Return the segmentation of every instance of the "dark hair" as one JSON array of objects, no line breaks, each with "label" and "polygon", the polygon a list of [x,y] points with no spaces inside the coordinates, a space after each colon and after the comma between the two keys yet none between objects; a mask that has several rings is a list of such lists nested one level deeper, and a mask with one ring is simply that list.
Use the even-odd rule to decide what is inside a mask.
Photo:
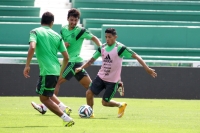
[{"label": "dark hair", "polygon": [[113,35],[113,36],[117,35],[116,30],[113,28],[107,28],[105,31],[105,33],[109,33]]},{"label": "dark hair", "polygon": [[45,24],[50,25],[53,20],[54,22],[54,15],[50,12],[46,12],[42,15],[41,24]]},{"label": "dark hair", "polygon": [[77,9],[73,8],[69,10],[68,13],[68,19],[71,15],[72,16],[79,19],[80,17],[80,13]]}]

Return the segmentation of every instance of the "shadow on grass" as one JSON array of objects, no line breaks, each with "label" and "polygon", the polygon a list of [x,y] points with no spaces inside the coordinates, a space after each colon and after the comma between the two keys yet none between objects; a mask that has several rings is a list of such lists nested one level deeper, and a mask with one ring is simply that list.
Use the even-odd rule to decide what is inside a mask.
[{"label": "shadow on grass", "polygon": [[53,116],[55,114],[43,114],[45,115],[39,114],[35,114],[33,115],[42,116]]},{"label": "shadow on grass", "polygon": [[[3,128],[39,128],[50,127],[48,126],[25,126],[21,127],[0,127]],[[53,126],[54,127],[60,127],[58,126]],[[52,126],[51,126],[51,127],[52,127]]]},{"label": "shadow on grass", "polygon": [[98,118],[94,117],[96,118],[78,118],[81,119],[88,120],[101,119],[109,119],[107,118]]}]

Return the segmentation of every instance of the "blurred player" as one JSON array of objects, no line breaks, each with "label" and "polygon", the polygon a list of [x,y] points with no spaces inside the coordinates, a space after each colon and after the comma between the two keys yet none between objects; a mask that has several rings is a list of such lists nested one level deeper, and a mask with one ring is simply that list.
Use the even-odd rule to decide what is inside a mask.
[{"label": "blurred player", "polygon": [[118,113],[118,118],[121,118],[124,114],[125,109],[127,105],[127,103],[123,102],[117,102],[113,100],[111,100],[115,94],[117,90],[118,86],[118,83],[121,79],[121,73],[122,63],[123,57],[132,58],[130,57],[137,59],[138,62],[144,67],[145,71],[153,77],[155,78],[157,75],[154,70],[148,67],[141,57],[134,52],[133,51],[122,44],[116,41],[117,35],[116,31],[112,28],[108,28],[105,32],[106,42],[103,46],[99,47],[99,48],[94,54],[92,58],[86,63],[80,67],[76,69],[77,73],[90,66],[95,60],[101,56],[102,56],[102,65],[96,77],[92,82],[91,87],[87,90],[86,94],[87,100],[87,104],[93,108],[94,101],[93,100],[94,95],[98,95],[101,91],[105,89],[102,100],[102,105],[104,106],[113,107],[117,107],[119,108]]},{"label": "blurred player", "polygon": [[[63,66],[66,66],[68,62],[69,58],[68,54],[61,36],[51,29],[53,25],[54,20],[54,16],[53,14],[49,12],[45,12],[42,16],[41,23],[41,27],[34,29],[30,32],[30,37],[29,41],[30,45],[27,58],[26,65],[23,72],[25,78],[29,78],[30,67],[30,63],[34,54],[34,50],[35,51],[39,66],[40,74],[38,82],[36,89],[36,92],[39,94],[40,100],[43,104],[47,107],[55,114],[63,119],[64,126],[70,126],[74,125],[74,120],[70,117],[60,109],[56,103],[51,100],[53,96],[55,88],[56,85],[60,74],[60,65],[59,61],[57,57],[57,53],[58,51],[62,53],[64,59],[63,60]],[[60,102],[55,96],[54,100],[55,99]]]}]

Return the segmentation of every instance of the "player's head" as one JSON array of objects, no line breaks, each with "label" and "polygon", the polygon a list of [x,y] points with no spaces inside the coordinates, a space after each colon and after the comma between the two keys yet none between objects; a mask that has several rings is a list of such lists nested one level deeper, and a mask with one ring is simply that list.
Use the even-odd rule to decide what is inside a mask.
[{"label": "player's head", "polygon": [[106,42],[108,45],[111,45],[115,43],[117,36],[116,30],[113,28],[108,28],[105,30],[105,34]]},{"label": "player's head", "polygon": [[72,28],[74,28],[77,24],[79,20],[80,16],[80,13],[77,9],[73,8],[69,10],[68,13],[68,18],[67,18],[69,23],[69,27]]},{"label": "player's head", "polygon": [[42,16],[41,21],[41,25],[49,25],[47,26],[52,27],[53,25],[54,19],[54,15],[53,14],[49,12],[45,12]]}]

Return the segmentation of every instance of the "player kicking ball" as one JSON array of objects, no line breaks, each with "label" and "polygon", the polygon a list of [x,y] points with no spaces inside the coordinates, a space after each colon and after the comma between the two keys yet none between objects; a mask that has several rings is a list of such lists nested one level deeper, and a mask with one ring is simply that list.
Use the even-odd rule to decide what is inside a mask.
[{"label": "player kicking ball", "polygon": [[125,108],[126,110],[127,103],[123,102],[119,102],[112,100],[111,100],[115,94],[117,90],[119,83],[121,79],[121,73],[122,63],[123,57],[130,58],[134,58],[144,67],[145,71],[149,74],[154,78],[158,75],[157,74],[154,69],[149,68],[140,56],[124,45],[116,41],[117,37],[117,34],[114,28],[107,28],[105,32],[106,42],[105,44],[98,48],[98,49],[94,54],[92,58],[86,63],[80,67],[76,69],[75,73],[77,73],[90,66],[95,60],[101,56],[102,58],[102,65],[96,77],[92,82],[89,89],[86,91],[87,104],[93,108],[94,103],[93,99],[94,95],[98,95],[101,91],[105,89],[102,100],[102,104],[103,106],[112,107],[119,107],[118,114],[117,118],[121,118],[124,114]]}]

